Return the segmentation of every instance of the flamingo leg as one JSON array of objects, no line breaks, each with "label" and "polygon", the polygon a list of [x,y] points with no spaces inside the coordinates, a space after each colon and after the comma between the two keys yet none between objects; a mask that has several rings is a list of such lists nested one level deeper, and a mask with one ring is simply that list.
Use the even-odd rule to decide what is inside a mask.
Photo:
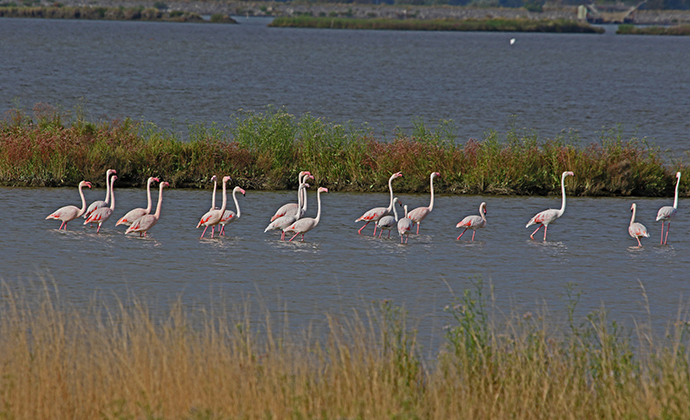
[{"label": "flamingo leg", "polygon": [[546,241],[546,237],[548,226],[549,225],[544,225],[544,240],[543,238],[544,242]]},{"label": "flamingo leg", "polygon": [[96,234],[97,233],[99,233],[101,225],[99,222],[97,230]]},{"label": "flamingo leg", "polygon": [[636,238],[638,242],[638,247],[642,247],[639,237],[636,237]]},{"label": "flamingo leg", "polygon": [[284,241],[285,239],[285,231],[283,231],[281,235],[281,241]]},{"label": "flamingo leg", "polygon": [[63,225],[65,228],[64,230],[66,230],[66,222],[63,221],[60,226],[58,230],[63,229]]},{"label": "flamingo leg", "polygon": [[361,231],[371,222],[369,221],[367,222],[366,222],[364,226],[363,226],[358,230],[358,234],[362,235],[361,234]]},{"label": "flamingo leg", "polygon": [[417,229],[416,234],[419,234],[420,222],[417,222]]},{"label": "flamingo leg", "polygon": [[212,239],[214,238],[215,226],[212,226],[212,232],[211,236],[212,234],[211,239]]},{"label": "flamingo leg", "polygon": [[[208,226],[207,225],[202,233],[201,237],[199,238],[201,239],[203,238]],[[141,234],[140,235],[141,237]]]},{"label": "flamingo leg", "polygon": [[295,237],[299,235],[299,232],[297,233],[292,237],[291,238],[289,241],[292,241]]},{"label": "flamingo leg", "polygon": [[301,242],[305,241],[304,240],[304,233],[303,233],[301,238]]},{"label": "flamingo leg", "polygon": [[390,238],[391,230],[389,230],[388,237],[389,240]]},{"label": "flamingo leg", "polygon": [[400,235],[401,243],[401,244],[405,243],[403,241],[403,235]]},{"label": "flamingo leg", "polygon": [[457,240],[459,240],[467,230],[466,228],[456,239]]},{"label": "flamingo leg", "polygon": [[538,231],[542,226],[543,225],[539,225],[537,229],[530,235],[531,239],[535,240],[534,239],[534,233],[535,235]]},{"label": "flamingo leg", "polygon": [[474,230],[472,236],[472,242],[473,242],[475,237],[476,231],[477,230]]},{"label": "flamingo leg", "polygon": [[377,236],[376,235],[377,224],[375,223],[374,227],[374,231],[373,236]]},{"label": "flamingo leg", "polygon": [[661,236],[660,244],[663,245],[664,233],[664,222],[662,219],[662,223]]},{"label": "flamingo leg", "polygon": [[405,244],[407,244],[409,239],[409,235],[407,235],[405,239]]},{"label": "flamingo leg", "polygon": [[669,221],[668,225],[667,223],[666,231],[666,235],[665,237],[664,244],[667,244],[668,234],[670,230],[670,226],[671,222]]},{"label": "flamingo leg", "polygon": [[383,229],[380,230],[379,238],[380,240],[383,230]]}]

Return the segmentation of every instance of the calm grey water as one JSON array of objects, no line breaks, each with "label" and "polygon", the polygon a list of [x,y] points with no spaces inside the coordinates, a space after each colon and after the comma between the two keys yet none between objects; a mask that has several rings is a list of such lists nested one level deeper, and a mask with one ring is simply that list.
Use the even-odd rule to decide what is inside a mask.
[{"label": "calm grey water", "polygon": [[[145,190],[116,190],[117,204],[115,214],[98,235],[74,221],[68,225],[68,232],[58,231],[59,222],[43,220],[49,213],[66,204],[80,204],[76,188],[49,189],[0,188],[0,213],[13,216],[3,225],[0,237],[0,277],[13,288],[41,278],[53,279],[69,302],[85,303],[96,294],[107,297],[133,295],[150,302],[167,303],[181,295],[186,302],[209,303],[209,297],[221,294],[239,302],[248,297],[278,314],[287,309],[292,325],[302,327],[322,320],[325,313],[351,313],[352,308],[368,309],[372,301],[389,299],[408,308],[427,339],[438,338],[443,325],[450,321],[442,309],[453,302],[452,292],[459,295],[479,277],[495,286],[497,308],[507,313],[513,309],[535,313],[546,304],[555,323],[565,318],[563,294],[571,281],[583,292],[579,314],[606,306],[614,319],[624,323],[647,320],[640,281],[647,290],[653,319],[660,331],[675,317],[690,293],[687,270],[690,262],[689,222],[683,215],[687,200],[680,201],[680,216],[672,225],[668,246],[658,246],[659,225],[653,221],[659,206],[671,204],[671,199],[570,198],[565,215],[549,228],[548,242],[530,240],[525,224],[537,211],[560,206],[559,198],[452,196],[438,196],[433,211],[424,223],[419,236],[411,236],[407,245],[392,240],[373,238],[369,226],[360,237],[354,220],[369,208],[388,204],[386,194],[324,193],[322,223],[300,243],[280,242],[276,234],[262,232],[274,211],[287,201],[293,201],[294,192],[248,192],[246,197],[238,197],[243,214],[222,239],[200,239],[196,224],[210,204],[210,191],[164,190],[162,218],[146,238],[128,237],[113,221],[134,207],[145,206]],[[488,226],[479,232],[473,244],[467,234],[458,242],[455,224],[466,215],[477,214],[480,201],[488,202]],[[647,225],[652,237],[644,240],[642,249],[632,248],[637,243],[626,234],[633,200],[638,203],[638,220]],[[428,195],[399,195],[410,206],[428,205]],[[103,190],[86,191],[87,201],[103,199]],[[314,192],[310,192],[310,216],[316,213]]]},{"label": "calm grey water", "polygon": [[[552,137],[564,130],[578,130],[585,144],[597,140],[600,130],[622,124],[628,138],[634,133],[678,154],[687,150],[690,137],[690,37],[616,36],[614,25],[604,35],[315,30],[265,27],[270,19],[238,18],[240,25],[226,25],[0,19],[0,113],[19,105],[29,109],[39,101],[70,109],[81,102],[94,118],[134,117],[149,120],[165,127],[179,127],[184,121],[229,124],[238,110],[261,110],[267,105],[286,106],[288,111],[299,115],[309,112],[336,122],[366,123],[389,134],[397,126],[408,130],[417,116],[432,124],[447,118],[457,123],[459,141],[480,137],[488,130],[506,131],[515,114],[517,126],[538,130],[542,137]],[[508,45],[511,37],[518,39],[514,46]]]}]

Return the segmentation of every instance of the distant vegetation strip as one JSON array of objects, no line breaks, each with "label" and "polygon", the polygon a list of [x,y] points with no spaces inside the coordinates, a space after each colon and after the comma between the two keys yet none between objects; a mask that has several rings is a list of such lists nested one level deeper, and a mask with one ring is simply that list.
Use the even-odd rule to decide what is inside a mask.
[{"label": "distant vegetation strip", "polygon": [[662,26],[637,26],[630,24],[623,24],[618,26],[616,34],[635,35],[661,35],[684,36],[690,36],[690,25]]},{"label": "distant vegetation strip", "polygon": [[[65,19],[108,20],[131,20],[177,22],[206,22],[199,14],[189,12],[160,10],[156,8],[122,8],[96,6],[70,7],[61,6],[37,7],[0,7],[0,17],[11,18],[32,18]],[[212,15],[211,23],[237,23],[227,15]]]},{"label": "distant vegetation strip", "polygon": [[[453,122],[441,121],[434,128],[417,119],[410,134],[399,130],[388,136],[376,135],[371,127],[335,124],[308,114],[297,117],[274,107],[262,112],[250,112],[237,116],[231,127],[198,124],[189,126],[184,141],[180,134],[159,128],[153,124],[129,119],[109,122],[89,122],[79,110],[73,114],[57,111],[52,107],[38,104],[32,113],[14,109],[0,125],[0,184],[18,186],[75,186],[84,179],[102,186],[102,175],[108,167],[117,169],[119,186],[143,186],[148,176],[157,176],[177,187],[207,187],[211,175],[230,175],[241,187],[264,190],[296,188],[296,173],[307,169],[315,175],[317,184],[336,191],[385,191],[390,173],[402,171],[405,176],[396,182],[396,192],[420,192],[428,190],[428,173],[438,170],[442,175],[436,183],[440,192],[484,194],[542,194],[559,193],[559,176],[565,170],[575,171],[575,176],[568,184],[569,192],[575,195],[598,196],[673,196],[675,172],[684,170],[685,164],[676,161],[666,164],[660,150],[635,137],[624,139],[621,129],[604,130],[596,141],[583,145],[577,133],[565,133],[553,139],[541,140],[535,131],[514,128],[503,134],[489,130],[482,139],[459,139]],[[690,192],[690,177],[682,177],[680,191],[684,197]]]},{"label": "distant vegetation strip", "polygon": [[476,19],[440,19],[432,20],[410,19],[383,19],[377,18],[365,19],[301,16],[299,17],[276,17],[269,26],[278,27],[322,28],[341,29],[366,29],[444,31],[491,31],[514,32],[545,32],[568,33],[603,33],[604,29],[592,26],[587,23],[561,19],[553,20],[536,20],[519,18],[513,19],[496,18]]}]

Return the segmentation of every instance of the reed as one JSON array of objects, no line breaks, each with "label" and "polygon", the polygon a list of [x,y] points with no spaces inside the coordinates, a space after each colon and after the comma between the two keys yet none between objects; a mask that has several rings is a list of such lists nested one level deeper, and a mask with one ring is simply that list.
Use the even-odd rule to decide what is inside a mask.
[{"label": "reed", "polygon": [[513,313],[498,317],[488,289],[478,282],[445,308],[448,316],[441,350],[424,358],[413,326],[404,309],[387,301],[372,304],[372,309],[347,315],[325,315],[322,330],[292,328],[273,321],[271,314],[255,314],[248,302],[215,304],[194,311],[175,301],[167,313],[155,317],[146,303],[132,297],[113,306],[97,300],[75,308],[60,299],[56,289],[46,284],[42,292],[17,292],[6,286],[0,309],[0,413],[4,418],[41,420],[85,418],[124,419],[142,418],[171,419],[364,418],[435,419],[466,418],[486,419],[685,418],[690,395],[688,324],[679,319],[660,340],[644,322],[629,330],[608,319],[604,309],[579,318],[573,315],[579,296],[570,288],[567,314],[561,328],[542,315]]},{"label": "reed", "polygon": [[[397,129],[389,138],[376,135],[371,127],[335,124],[308,114],[298,117],[271,107],[264,112],[247,112],[235,117],[232,127],[200,124],[189,125],[183,141],[182,134],[130,119],[94,123],[86,120],[83,111],[63,112],[39,103],[31,114],[15,109],[0,125],[0,183],[4,185],[44,186],[76,186],[83,178],[101,186],[102,173],[108,168],[117,168],[120,186],[143,186],[148,176],[159,176],[177,187],[205,187],[212,174],[229,174],[242,188],[261,189],[296,188],[296,174],[302,170],[311,170],[318,184],[335,191],[385,191],[390,173],[401,171],[405,174],[396,184],[396,190],[402,192],[422,192],[428,189],[428,173],[438,170],[442,175],[435,185],[443,193],[500,194],[560,194],[559,174],[567,169],[577,173],[567,186],[573,195],[602,196],[668,196],[673,194],[676,171],[684,171],[685,163],[675,160],[666,163],[659,149],[636,137],[626,139],[620,127],[602,131],[596,141],[584,146],[576,132],[566,132],[553,139],[541,140],[535,132],[512,126],[504,135],[491,130],[480,140],[470,139],[461,144],[452,121],[441,121],[434,128],[417,119],[410,134]],[[686,177],[681,180],[680,194],[687,197],[690,185]]]},{"label": "reed", "polygon": [[277,17],[268,26],[277,27],[326,28],[335,29],[368,29],[391,30],[456,31],[546,32],[567,33],[604,33],[603,29],[591,26],[587,23],[563,19],[550,20],[546,19],[539,20],[523,18],[516,18],[512,19],[502,18],[468,19],[392,19],[378,18],[364,19],[332,17],[297,16],[299,17]]},{"label": "reed", "polygon": [[637,26],[630,24],[623,24],[618,26],[616,34],[635,35],[661,35],[684,36],[690,35],[690,25],[657,26]]}]

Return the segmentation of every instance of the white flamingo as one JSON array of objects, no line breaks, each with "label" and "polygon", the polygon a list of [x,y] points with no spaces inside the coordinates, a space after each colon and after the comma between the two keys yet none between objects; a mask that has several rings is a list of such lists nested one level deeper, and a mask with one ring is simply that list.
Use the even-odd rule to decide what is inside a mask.
[{"label": "white flamingo", "polygon": [[[279,208],[272,217],[270,221],[272,222],[280,217],[293,213],[297,209],[302,207],[297,203],[287,203]],[[303,184],[308,178],[315,179],[311,175],[309,171],[301,171],[298,175],[298,185]],[[299,198],[299,193],[298,194],[298,200]],[[297,190],[299,191],[299,186]],[[304,193],[306,194],[306,190]]]},{"label": "white flamingo", "polygon": [[110,198],[110,176],[117,173],[115,169],[108,169],[106,172],[106,190],[105,199],[101,200],[95,201],[89,205],[86,211],[83,216],[85,219],[88,218],[95,209],[103,207],[108,207]]},{"label": "white flamingo", "polygon": [[286,229],[299,219],[303,214],[304,206],[303,202],[306,197],[305,189],[310,187],[310,185],[306,183],[301,183],[298,189],[298,204],[300,207],[295,208],[292,212],[278,218],[273,221],[265,228],[264,232],[267,232],[271,230],[281,230],[281,240],[285,240]]},{"label": "white flamingo", "polygon": [[100,207],[94,210],[89,217],[85,220],[84,225],[91,223],[92,224],[97,224],[97,232],[98,234],[103,223],[107,221],[111,217],[113,213],[115,208],[114,185],[115,180],[119,178],[114,174],[110,179],[110,207]]},{"label": "white flamingo", "polygon": [[131,210],[127,213],[121,218],[117,221],[116,226],[120,225],[124,225],[129,226],[137,219],[145,215],[150,213],[152,209],[151,188],[151,184],[154,182],[160,182],[159,178],[153,177],[149,177],[147,181],[147,208],[136,208]]},{"label": "white flamingo", "polygon": [[632,217],[628,229],[629,235],[634,238],[638,241],[638,247],[642,247],[640,240],[641,237],[648,237],[650,236],[648,232],[646,227],[641,223],[635,222],[636,210],[636,205],[634,202],[631,207]]},{"label": "white flamingo", "polygon": [[160,218],[161,214],[162,198],[162,194],[163,188],[169,186],[169,182],[161,182],[159,185],[159,195],[158,199],[157,208],[155,214],[148,214],[143,216],[135,221],[125,232],[126,235],[132,232],[139,233],[140,237],[143,235],[145,237],[147,236],[147,232],[155,225]]},{"label": "white flamingo", "polygon": [[62,222],[58,230],[62,229],[66,230],[67,223],[79,217],[85,213],[87,209],[85,199],[82,188],[85,186],[89,188],[93,187],[90,182],[85,181],[81,181],[78,186],[79,192],[81,198],[82,204],[81,208],[71,205],[65,206],[58,209],[48,216],[47,216],[45,220],[52,219],[57,220],[61,220]]},{"label": "white flamingo", "polygon": [[468,229],[473,230],[472,241],[474,241],[476,230],[480,228],[484,228],[487,221],[485,216],[487,212],[486,209],[486,203],[482,202],[479,207],[479,216],[475,215],[471,215],[466,217],[456,225],[456,228],[464,228],[463,232],[458,236],[456,240],[459,240]]},{"label": "white flamingo", "polygon": [[401,240],[401,245],[403,242],[403,235],[405,238],[404,244],[409,240],[409,234],[411,230],[415,223],[409,218],[408,206],[404,204],[405,216],[398,221],[397,227],[399,235]]},{"label": "white flamingo", "polygon": [[[677,172],[676,177],[677,179],[675,191],[674,202],[673,206],[664,206],[659,209],[657,214],[656,221],[662,221],[661,238],[660,244],[667,244],[668,233],[670,229],[671,218],[675,216],[677,212],[678,198],[679,185],[681,176],[681,172]],[[664,239],[664,221],[668,221],[666,232],[666,236]]]},{"label": "white flamingo", "polygon": [[[397,172],[392,175],[389,179],[388,183],[390,195],[390,202],[388,207],[379,207],[370,209],[361,216],[355,220],[356,223],[362,221],[366,221],[365,225],[358,230],[358,234],[361,235],[361,231],[371,222],[377,222],[382,217],[389,214],[392,210],[394,206],[393,201],[394,201],[392,185],[392,181],[397,178],[402,176],[402,172]],[[376,223],[374,225],[374,237],[376,233]]]},{"label": "white flamingo", "polygon": [[223,183],[222,189],[222,193],[223,199],[221,208],[217,210],[211,210],[204,215],[200,220],[197,227],[204,226],[205,228],[201,235],[200,239],[202,239],[208,227],[212,225],[212,234],[211,238],[214,238],[214,233],[215,227],[220,221],[225,212],[227,205],[227,182],[231,179],[229,176],[225,176],[222,181]]},{"label": "white flamingo", "polygon": [[247,192],[239,186],[236,186],[233,190],[232,194],[236,209],[236,213],[231,210],[226,210],[223,215],[219,223],[221,227],[219,235],[225,235],[225,225],[235,222],[237,219],[241,218],[241,211],[236,197],[236,193],[239,192],[244,196]]},{"label": "white flamingo", "polygon": [[300,219],[295,222],[284,231],[289,232],[295,232],[295,235],[288,241],[291,241],[300,234],[302,235],[301,241],[303,242],[304,238],[304,234],[308,232],[314,228],[319,224],[321,215],[321,192],[328,192],[328,188],[320,187],[317,191],[317,214],[316,218],[304,218]]},{"label": "white flamingo", "polygon": [[562,199],[562,206],[560,210],[552,209],[548,209],[541,212],[536,215],[526,224],[526,228],[535,224],[539,224],[539,226],[530,236],[534,241],[534,236],[541,227],[544,226],[544,241],[546,241],[546,237],[548,226],[564,214],[566,206],[566,195],[564,181],[567,176],[574,176],[574,173],[570,171],[566,171],[562,173],[561,179]]},{"label": "white flamingo", "polygon": [[[390,240],[390,234],[392,229],[396,228],[398,221],[398,217],[397,210],[394,204],[393,210],[394,216],[388,215],[381,217],[378,222],[377,225],[380,230],[379,238],[381,238],[382,234],[384,230],[388,230],[388,237]],[[396,196],[394,199],[394,203],[397,203],[402,206],[402,204]]]},{"label": "white flamingo", "polygon": [[434,189],[433,182],[434,178],[441,176],[439,172],[432,172],[430,176],[430,191],[431,189],[430,205],[427,207],[419,207],[414,209],[410,211],[408,216],[413,222],[417,224],[417,228],[416,233],[419,234],[419,229],[421,221],[433,210],[434,202]]}]

